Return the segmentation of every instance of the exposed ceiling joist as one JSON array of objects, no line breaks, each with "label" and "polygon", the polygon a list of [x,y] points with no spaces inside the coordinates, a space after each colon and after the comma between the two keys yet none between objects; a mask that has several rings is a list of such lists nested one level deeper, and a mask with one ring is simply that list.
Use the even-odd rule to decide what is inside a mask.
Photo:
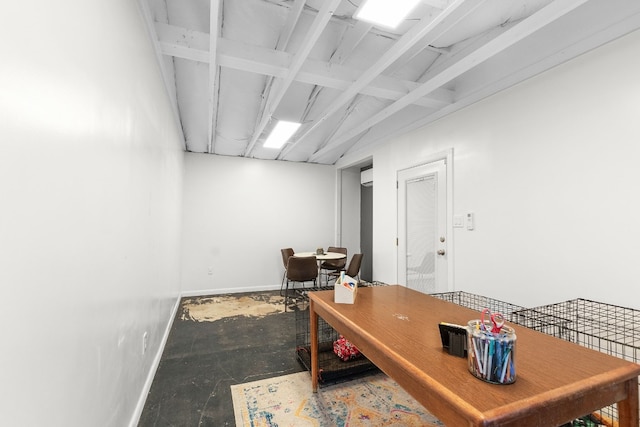
[{"label": "exposed ceiling joist", "polygon": [[[408,31],[352,84],[346,91],[342,92],[304,132],[298,135],[295,142],[291,143],[284,149],[279,158],[284,157],[307,137],[326,121],[335,113],[346,104],[374,79],[380,75],[406,52],[419,42],[423,45],[428,45],[442,34],[442,26],[448,27],[461,19],[484,2],[482,1],[460,0],[454,0],[447,8],[433,16],[432,10]],[[431,35],[430,40],[424,40],[427,35]]]},{"label": "exposed ceiling joist", "polygon": [[[483,0],[422,0],[397,28],[389,29],[359,21],[354,15],[363,0],[137,0],[157,52],[165,83],[183,132],[186,151],[263,159],[334,164],[342,157],[353,160],[357,152],[368,157],[376,144],[439,119],[623,35],[640,28],[640,1],[620,0]],[[280,152],[262,147],[261,141],[273,118],[304,122],[297,136]]]},{"label": "exposed ceiling joist", "polygon": [[[294,55],[288,53],[256,46],[237,41],[219,38],[217,47],[218,65],[238,70],[284,78]],[[207,34],[161,23],[155,23],[163,54],[200,62],[209,62]],[[362,75],[363,70],[311,59],[307,59],[295,78],[298,82],[327,87],[343,91],[350,87],[357,78]],[[361,90],[361,94],[392,100],[397,100],[420,85],[416,82],[379,75],[367,86]],[[453,91],[439,88],[427,97],[417,100],[414,104],[430,108],[438,108],[453,102]]]},{"label": "exposed ceiling joist", "polygon": [[[276,52],[284,51],[287,47],[304,8],[305,0],[295,0],[294,3],[289,12],[283,29],[280,34],[276,46]],[[268,76],[265,83],[261,98],[262,101],[259,110],[261,113],[256,118],[254,129],[258,128],[263,118],[262,114],[266,111],[270,98],[268,96],[271,92],[275,77],[275,74],[265,74]],[[254,145],[250,144],[245,150],[246,154],[250,153]],[[279,76],[283,78],[286,77],[286,70],[285,68]],[[245,71],[253,71],[256,69],[252,67]],[[291,63],[290,58],[286,63]]]},{"label": "exposed ceiling joist", "polygon": [[209,46],[210,42],[209,34],[181,27],[160,22],[154,22],[154,28],[158,38],[158,43],[161,49],[162,54],[204,63],[210,62]]},{"label": "exposed ceiling joist", "polygon": [[[347,59],[351,57],[357,47],[363,39],[370,31],[373,27],[372,24],[362,21],[357,21],[355,25],[348,27],[338,47],[330,57],[329,62],[331,65],[338,64],[343,64]],[[321,85],[315,85],[311,95],[301,119],[301,123],[305,122],[313,110],[322,91],[327,86]],[[350,113],[358,101],[356,97],[347,110],[347,114],[344,115],[344,120]],[[346,90],[351,84],[347,84],[342,90]],[[354,80],[358,78],[354,75]]]},{"label": "exposed ceiling joist", "polygon": [[245,157],[250,155],[258,139],[262,134],[272,117],[273,113],[280,102],[306,60],[309,54],[321,35],[341,0],[325,0],[310,28],[306,34],[298,51],[294,57],[288,70],[286,77],[282,79],[278,79],[269,92],[267,101],[265,107],[260,113],[261,119],[258,127],[254,130],[252,138],[245,151]]},{"label": "exposed ceiling joist", "polygon": [[342,64],[346,59],[350,57],[357,46],[373,27],[373,25],[363,21],[357,21],[354,25],[348,28],[346,33],[337,49],[335,50],[330,59],[330,63]]},{"label": "exposed ceiling joist", "polygon": [[292,36],[301,14],[304,8],[305,0],[295,0],[288,15],[283,29],[281,33],[276,46],[276,50],[280,51],[284,51],[287,47]]},{"label": "exposed ceiling joist", "polygon": [[369,119],[352,129],[336,137],[331,143],[315,153],[309,160],[314,161],[331,151],[348,142],[353,138],[409,105],[416,99],[420,98],[464,73],[479,64],[496,55],[543,27],[553,22],[589,0],[564,0],[553,2],[509,29],[442,71],[402,98],[379,112]]},{"label": "exposed ceiling joist", "polygon": [[210,23],[209,46],[209,82],[208,99],[209,109],[208,140],[207,153],[213,153],[215,146],[215,135],[217,127],[218,91],[219,81],[219,77],[217,61],[217,50],[220,27],[220,11],[221,7],[220,0],[210,0]]}]

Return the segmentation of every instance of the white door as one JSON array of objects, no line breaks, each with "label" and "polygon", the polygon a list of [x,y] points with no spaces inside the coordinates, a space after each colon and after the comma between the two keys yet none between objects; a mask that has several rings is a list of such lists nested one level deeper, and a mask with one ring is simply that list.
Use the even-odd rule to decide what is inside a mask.
[{"label": "white door", "polygon": [[446,165],[444,160],[417,167],[398,171],[398,283],[425,293],[448,292],[447,240]]}]

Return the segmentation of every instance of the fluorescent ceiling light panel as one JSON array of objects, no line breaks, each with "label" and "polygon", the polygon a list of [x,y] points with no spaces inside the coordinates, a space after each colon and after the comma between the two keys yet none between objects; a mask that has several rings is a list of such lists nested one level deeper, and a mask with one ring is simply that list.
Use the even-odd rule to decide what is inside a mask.
[{"label": "fluorescent ceiling light panel", "polygon": [[268,148],[273,148],[277,149],[282,147],[297,130],[301,124],[299,123],[284,121],[278,121],[271,133],[263,145],[263,147]]},{"label": "fluorescent ceiling light panel", "polygon": [[357,19],[380,25],[385,27],[396,28],[408,15],[421,0],[366,0],[356,13],[355,17]]}]

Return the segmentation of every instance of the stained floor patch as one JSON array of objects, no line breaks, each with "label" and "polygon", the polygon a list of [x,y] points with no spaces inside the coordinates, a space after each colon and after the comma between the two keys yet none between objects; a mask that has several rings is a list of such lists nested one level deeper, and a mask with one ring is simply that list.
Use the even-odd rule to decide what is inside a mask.
[{"label": "stained floor patch", "polygon": [[278,295],[272,296],[266,295],[261,297],[243,296],[227,296],[202,297],[188,298],[182,301],[182,309],[181,320],[188,320],[198,322],[213,322],[224,318],[238,316],[261,318],[273,314],[281,313],[285,311],[284,298]]}]

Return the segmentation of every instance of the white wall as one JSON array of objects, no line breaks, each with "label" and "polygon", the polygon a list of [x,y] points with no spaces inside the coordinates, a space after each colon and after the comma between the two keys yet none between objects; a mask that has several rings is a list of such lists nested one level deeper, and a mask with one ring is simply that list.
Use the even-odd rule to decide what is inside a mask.
[{"label": "white wall", "polygon": [[185,154],[185,171],[182,276],[184,294],[206,294],[273,289],[280,289],[283,270],[280,248],[292,247],[296,252],[309,251],[332,245],[335,239],[335,169],[331,166],[277,161],[270,161],[190,153]]},{"label": "white wall", "polygon": [[640,157],[640,32],[635,32],[517,86],[380,147],[374,151],[374,279],[396,283],[396,170],[420,163],[432,154],[454,148],[454,214],[476,213],[476,230],[455,229],[455,289],[477,293],[527,306],[539,305],[581,297],[640,309],[640,231],[633,218],[639,209]]},{"label": "white wall", "polygon": [[[156,60],[135,3],[129,0],[63,0],[54,2],[37,0],[28,2],[4,2],[0,16],[0,202],[0,282],[3,304],[0,316],[0,424],[28,426],[122,426],[136,421],[139,400],[146,387],[179,294],[179,261],[182,185],[182,154],[179,133],[165,95]],[[147,353],[142,355],[142,336],[146,330],[149,338]]]}]

